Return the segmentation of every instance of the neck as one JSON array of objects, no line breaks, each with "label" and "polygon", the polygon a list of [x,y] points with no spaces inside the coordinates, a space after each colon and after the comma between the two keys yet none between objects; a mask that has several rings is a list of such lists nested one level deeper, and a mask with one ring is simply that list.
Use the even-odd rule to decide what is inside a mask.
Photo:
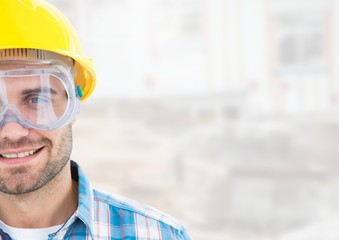
[{"label": "neck", "polygon": [[44,228],[62,224],[70,217],[77,207],[77,182],[72,181],[69,162],[60,173],[56,177],[43,187],[33,192],[19,195],[11,195],[0,193],[0,219],[9,226],[20,228]]}]

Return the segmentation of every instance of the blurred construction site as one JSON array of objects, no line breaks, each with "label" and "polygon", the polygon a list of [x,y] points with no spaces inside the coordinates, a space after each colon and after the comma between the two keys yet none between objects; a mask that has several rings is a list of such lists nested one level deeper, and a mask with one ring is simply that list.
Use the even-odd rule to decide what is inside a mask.
[{"label": "blurred construction site", "polygon": [[81,164],[95,187],[129,197],[153,206],[172,215],[186,225],[195,240],[330,240],[339,238],[339,134],[339,2],[334,0],[97,0],[50,0],[70,18],[84,43],[84,52],[94,60],[98,76],[97,87],[93,95],[82,104],[82,108],[74,128],[74,149],[72,158]]}]

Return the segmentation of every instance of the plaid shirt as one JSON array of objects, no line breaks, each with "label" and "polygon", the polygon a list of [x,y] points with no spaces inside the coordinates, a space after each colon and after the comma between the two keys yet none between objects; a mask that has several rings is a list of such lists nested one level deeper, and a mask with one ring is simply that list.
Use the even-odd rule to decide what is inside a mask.
[{"label": "plaid shirt", "polygon": [[[72,178],[78,182],[78,207],[76,211],[66,222],[58,232],[49,236],[49,240],[59,240],[63,239],[78,240],[119,240],[121,239],[130,240],[190,240],[191,239],[185,228],[170,217],[148,206],[140,204],[129,199],[114,195],[109,195],[92,189],[82,170],[76,163],[71,161]],[[11,240],[10,236],[0,229],[0,240]]]}]

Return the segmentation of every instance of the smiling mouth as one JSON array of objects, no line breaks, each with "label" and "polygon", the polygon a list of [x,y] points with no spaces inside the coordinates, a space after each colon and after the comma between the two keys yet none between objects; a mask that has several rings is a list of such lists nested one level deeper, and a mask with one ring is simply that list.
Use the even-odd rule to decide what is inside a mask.
[{"label": "smiling mouth", "polygon": [[6,159],[22,158],[34,155],[35,154],[41,150],[43,148],[39,148],[39,149],[33,151],[29,151],[13,154],[0,154],[0,157]]}]

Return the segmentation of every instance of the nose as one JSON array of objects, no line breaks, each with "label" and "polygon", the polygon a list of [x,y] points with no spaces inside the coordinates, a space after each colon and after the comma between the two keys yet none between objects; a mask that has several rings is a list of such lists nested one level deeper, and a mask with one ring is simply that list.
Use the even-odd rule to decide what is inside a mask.
[{"label": "nose", "polygon": [[0,132],[0,139],[7,139],[12,141],[16,141],[23,137],[27,136],[29,133],[29,129],[22,126],[18,120],[19,113],[15,106],[11,104],[6,104],[6,105],[2,111],[1,115]]},{"label": "nose", "polygon": [[29,133],[29,129],[27,128],[25,128],[18,123],[16,122],[11,121],[4,123],[5,124],[1,127],[0,128],[0,138],[3,139],[7,139],[12,141],[16,141],[28,135]]}]

